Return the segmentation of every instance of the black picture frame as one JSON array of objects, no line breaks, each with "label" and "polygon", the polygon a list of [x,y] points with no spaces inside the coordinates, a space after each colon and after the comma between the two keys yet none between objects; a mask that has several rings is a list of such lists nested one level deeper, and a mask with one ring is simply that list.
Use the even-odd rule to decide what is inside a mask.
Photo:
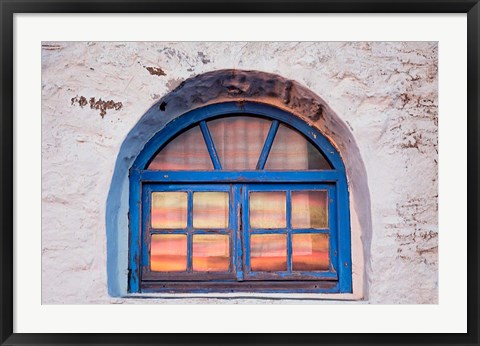
[{"label": "black picture frame", "polygon": [[[480,7],[479,0],[311,0],[239,0],[163,1],[159,0],[85,1],[48,0],[28,1],[0,0],[1,22],[1,138],[0,173],[2,204],[0,211],[1,229],[0,235],[1,247],[1,307],[0,340],[2,345],[56,345],[60,344],[73,345],[116,345],[227,344],[416,344],[478,345],[479,309],[479,277],[478,196],[480,192],[478,183],[480,78],[479,62],[479,27]],[[14,174],[13,119],[13,14],[18,13],[232,13],[236,12],[251,13],[467,13],[468,73],[467,83],[468,91],[467,99],[468,125],[467,139],[468,149],[468,269],[468,308],[467,312],[468,332],[463,334],[324,334],[320,337],[316,334],[112,334],[25,334],[13,332],[13,229],[13,203],[14,199],[13,188]]]}]

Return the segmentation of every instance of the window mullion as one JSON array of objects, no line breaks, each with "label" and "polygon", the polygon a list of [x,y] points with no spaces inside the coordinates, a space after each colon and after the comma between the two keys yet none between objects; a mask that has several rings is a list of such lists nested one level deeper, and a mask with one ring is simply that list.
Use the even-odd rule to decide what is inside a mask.
[{"label": "window mullion", "polygon": [[256,167],[257,170],[263,170],[269,153],[271,148],[276,134],[279,127],[279,122],[278,120],[274,120],[271,125],[269,132],[266,139],[261,153]]},{"label": "window mullion", "polygon": [[193,197],[193,193],[192,191],[188,191],[188,201],[187,224],[187,272],[192,272],[193,250]]},{"label": "window mullion", "polygon": [[292,272],[292,251],[291,220],[291,191],[287,189],[286,194],[286,215],[287,237],[287,270],[288,272]]},{"label": "window mullion", "polygon": [[244,267],[242,258],[243,250],[244,252],[243,245],[242,214],[243,202],[241,192],[242,191],[241,186],[237,185],[232,185],[232,196],[231,215],[232,223],[231,221],[232,234],[232,238],[234,242],[234,250],[232,254],[231,254],[235,269],[236,273],[236,281],[243,281],[243,277]]},{"label": "window mullion", "polygon": [[200,122],[200,126],[206,145],[211,158],[212,162],[214,166],[215,170],[221,170],[222,168],[214,143],[207,125],[205,121],[201,121],[203,122]]}]

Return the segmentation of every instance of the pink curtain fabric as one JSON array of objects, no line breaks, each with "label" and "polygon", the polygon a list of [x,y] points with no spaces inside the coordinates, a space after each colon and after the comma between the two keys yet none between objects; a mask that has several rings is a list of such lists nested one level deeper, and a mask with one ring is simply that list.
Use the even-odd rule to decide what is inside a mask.
[{"label": "pink curtain fabric", "polygon": [[183,133],[174,139],[169,143],[157,154],[148,167],[149,170],[213,170],[213,165],[203,137],[200,127],[198,126]]},{"label": "pink curtain fabric", "polygon": [[240,116],[219,119],[208,122],[208,126],[214,142],[223,169],[228,170],[255,170],[260,155],[262,150],[271,125],[271,121],[259,118]]},{"label": "pink curtain fabric", "polygon": [[[207,122],[223,170],[255,170],[261,152],[271,125],[271,121],[261,118],[242,116],[234,116],[226,118],[222,118]],[[332,169],[321,153],[299,133],[284,125],[280,125],[271,148],[265,167],[266,170],[297,170],[320,169]],[[156,156],[149,165],[148,169],[155,170],[213,170],[213,165],[204,140],[200,128],[197,126],[180,135],[169,143]]]}]

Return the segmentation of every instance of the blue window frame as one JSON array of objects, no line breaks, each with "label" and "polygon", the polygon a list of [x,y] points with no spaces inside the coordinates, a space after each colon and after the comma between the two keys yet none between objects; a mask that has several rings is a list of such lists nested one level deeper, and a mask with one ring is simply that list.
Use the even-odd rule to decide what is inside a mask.
[{"label": "blue window frame", "polygon": [[[203,107],[186,113],[168,124],[149,141],[130,169],[130,182],[129,292],[226,292],[239,291],[262,292],[319,292],[342,293],[352,292],[349,197],[344,165],[337,150],[320,132],[296,116],[272,106],[251,102],[227,102]],[[268,119],[270,124],[255,166],[247,170],[225,170],[209,126],[211,119],[246,115]],[[302,134],[324,157],[331,168],[327,169],[283,170],[269,170],[266,165],[280,127],[286,126]],[[199,127],[208,152],[208,160],[212,168],[208,170],[151,170],[149,165],[153,158],[175,138],[195,126]],[[207,229],[194,225],[194,194],[212,192],[223,193],[227,201],[225,224]],[[181,222],[174,225],[159,226],[152,223],[152,196],[171,196],[169,192],[180,198],[183,204]],[[158,239],[172,239],[181,244],[182,250],[175,254],[177,269],[153,269],[152,238],[158,245]],[[195,239],[202,239],[212,235],[218,240],[214,246],[224,252],[217,259],[217,270],[196,270],[195,265],[201,261],[196,256]],[[313,225],[301,221],[302,208],[296,208],[299,195],[308,198],[315,197],[324,212]],[[265,205],[269,208],[278,205],[273,217],[255,209]],[[305,241],[315,255],[305,256],[301,249]],[[258,196],[270,198],[274,203],[254,202]],[[272,248],[266,254],[258,249]],[[168,250],[162,250],[164,256],[169,256]],[[258,213],[259,221],[252,221]],[[271,221],[279,216],[279,222]]]},{"label": "blue window frame", "polygon": [[[242,220],[244,235],[242,236],[243,246],[245,250],[244,263],[245,272],[244,276],[246,280],[298,280],[300,275],[302,280],[315,280],[319,279],[330,280],[338,280],[337,270],[338,266],[336,250],[337,248],[337,233],[336,218],[332,217],[328,218],[328,224],[323,227],[310,228],[295,227],[292,221],[292,194],[300,192],[324,192],[327,200],[328,210],[328,215],[334,215],[336,208],[335,199],[336,201],[335,185],[331,184],[295,184],[270,184],[266,186],[262,184],[255,184],[247,185],[243,192],[243,206],[242,210],[248,211],[242,215]],[[272,192],[278,194],[285,194],[286,213],[285,221],[285,225],[277,228],[254,228],[249,221],[249,201],[251,194],[257,192]],[[251,239],[252,235],[281,235],[285,237],[286,245],[286,261],[284,270],[271,271],[267,272],[260,270],[255,271],[251,269]],[[292,258],[293,247],[293,243],[292,239],[296,235],[324,235],[328,237],[329,264],[327,268],[307,270],[295,270]]]}]

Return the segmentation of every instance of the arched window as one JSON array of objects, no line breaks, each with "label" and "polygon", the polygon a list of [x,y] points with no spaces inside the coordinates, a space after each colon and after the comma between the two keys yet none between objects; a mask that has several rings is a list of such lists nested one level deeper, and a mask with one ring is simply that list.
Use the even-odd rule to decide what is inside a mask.
[{"label": "arched window", "polygon": [[188,112],[168,124],[150,140],[135,161],[130,171],[130,191],[129,292],[352,292],[349,205],[348,191],[344,165],[338,152],[319,131],[292,114],[268,105],[251,102],[228,102],[208,106]]}]

